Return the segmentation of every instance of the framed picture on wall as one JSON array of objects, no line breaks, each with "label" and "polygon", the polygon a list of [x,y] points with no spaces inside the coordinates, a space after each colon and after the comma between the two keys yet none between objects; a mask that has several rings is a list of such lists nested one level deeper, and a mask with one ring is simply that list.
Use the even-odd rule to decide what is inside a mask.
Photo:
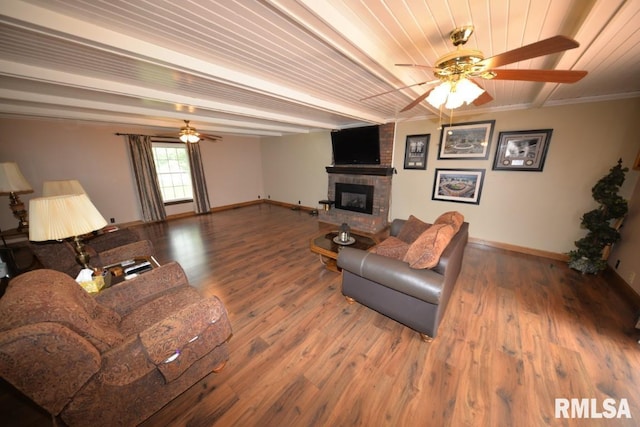
[{"label": "framed picture on wall", "polygon": [[404,169],[417,169],[426,170],[426,158],[428,151],[429,142],[430,138],[430,134],[426,134],[422,135],[408,135],[406,138]]},{"label": "framed picture on wall", "polygon": [[491,142],[495,120],[488,121],[472,122],[447,125],[443,125],[440,138],[440,145],[438,155],[438,159],[457,159],[461,160],[472,159],[476,160],[488,158],[490,144]]},{"label": "framed picture on wall", "polygon": [[485,169],[436,169],[432,199],[436,200],[475,204],[479,204],[484,177]]},{"label": "framed picture on wall", "polygon": [[543,129],[541,130],[519,131],[513,131],[501,132],[499,135],[493,166],[493,170],[529,171],[542,171],[553,129]]}]

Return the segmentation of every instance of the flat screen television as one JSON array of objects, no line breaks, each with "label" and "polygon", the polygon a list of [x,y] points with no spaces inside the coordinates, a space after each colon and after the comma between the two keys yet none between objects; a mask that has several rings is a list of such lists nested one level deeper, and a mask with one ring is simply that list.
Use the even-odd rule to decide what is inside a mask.
[{"label": "flat screen television", "polygon": [[331,136],[333,152],[334,165],[352,165],[356,164],[369,165],[376,165],[380,164],[380,156],[379,125],[345,129],[331,132]]}]

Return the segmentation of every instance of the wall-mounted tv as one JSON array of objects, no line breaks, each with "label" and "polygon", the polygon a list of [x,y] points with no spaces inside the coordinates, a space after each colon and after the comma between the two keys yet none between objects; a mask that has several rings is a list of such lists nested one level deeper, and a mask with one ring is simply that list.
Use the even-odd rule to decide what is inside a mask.
[{"label": "wall-mounted tv", "polygon": [[379,126],[368,126],[364,127],[350,128],[331,132],[331,136],[333,152],[334,165],[351,165],[358,164],[367,165],[380,164],[380,155]]}]

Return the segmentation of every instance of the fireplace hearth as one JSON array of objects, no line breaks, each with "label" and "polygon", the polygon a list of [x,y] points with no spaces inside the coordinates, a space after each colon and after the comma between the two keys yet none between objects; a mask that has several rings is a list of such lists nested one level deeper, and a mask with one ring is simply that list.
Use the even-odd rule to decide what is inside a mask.
[{"label": "fireplace hearth", "polygon": [[390,207],[392,178],[394,171],[392,164],[393,144],[395,132],[395,123],[387,123],[380,126],[380,165],[339,165],[327,166],[328,179],[327,198],[325,208],[318,212],[318,221],[338,227],[345,222],[351,229],[368,234],[375,234],[385,230],[388,225],[388,220]]},{"label": "fireplace hearth", "polygon": [[371,215],[373,212],[374,186],[370,185],[366,185],[342,183],[335,183],[335,208],[345,210],[367,214]]},{"label": "fireplace hearth", "polygon": [[319,211],[319,220],[326,223],[338,226],[345,222],[354,230],[366,233],[375,234],[387,228],[391,192],[392,168],[352,168],[326,167],[329,176],[328,195],[328,200],[334,202],[332,209]]}]

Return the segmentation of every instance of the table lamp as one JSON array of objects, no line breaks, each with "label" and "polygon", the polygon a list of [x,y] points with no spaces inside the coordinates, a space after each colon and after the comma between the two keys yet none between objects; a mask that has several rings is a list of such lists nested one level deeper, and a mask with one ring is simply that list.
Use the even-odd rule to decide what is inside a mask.
[{"label": "table lamp", "polygon": [[12,162],[0,163],[0,195],[9,195],[10,201],[9,205],[14,215],[19,221],[17,229],[19,231],[28,228],[27,212],[24,207],[24,203],[20,199],[18,194],[30,193],[34,191],[21,172],[16,163]]},{"label": "table lamp", "polygon": [[43,182],[43,197],[74,194],[86,194],[86,192],[78,180],[51,180]]},{"label": "table lamp", "polygon": [[90,256],[84,249],[81,236],[102,228],[108,224],[92,203],[86,194],[67,195],[43,197],[31,199],[29,205],[30,226],[29,231],[29,240],[38,242],[40,241],[73,239],[77,261],[85,268],[90,268],[89,263]]}]

